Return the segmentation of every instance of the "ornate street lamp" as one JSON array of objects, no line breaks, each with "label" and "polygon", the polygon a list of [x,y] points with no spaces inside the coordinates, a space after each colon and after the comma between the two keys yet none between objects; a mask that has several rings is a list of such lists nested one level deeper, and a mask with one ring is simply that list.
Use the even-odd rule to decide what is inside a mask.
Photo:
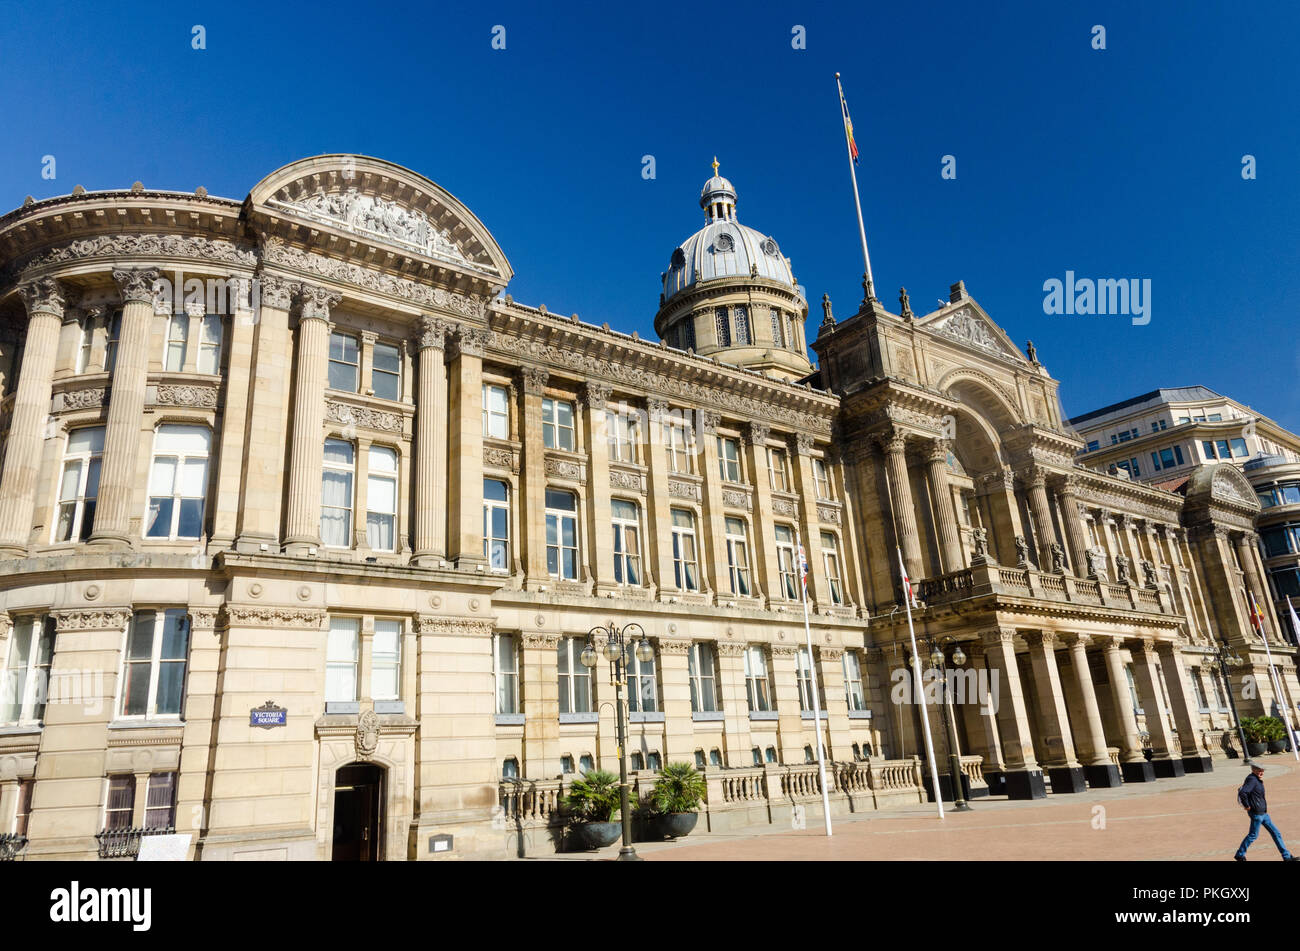
[{"label": "ornate street lamp", "polygon": [[635,640],[635,655],[643,664],[653,660],[654,652],[642,627],[634,622],[619,629],[612,620],[607,626],[593,628],[588,633],[585,646],[580,656],[581,663],[588,668],[594,668],[599,660],[595,644],[599,637],[604,637],[603,654],[610,664],[611,682],[616,692],[615,701],[620,779],[620,795],[623,845],[618,856],[618,861],[640,861],[632,844],[629,786],[627,773],[626,740],[628,714],[622,690],[627,684],[626,664],[631,643]]},{"label": "ornate street lamp", "polygon": [[1240,667],[1246,662],[1232,650],[1225,639],[1221,644],[1215,645],[1214,654],[1218,662],[1225,691],[1228,697],[1233,718],[1242,748],[1243,764],[1250,767],[1252,761],[1249,756],[1244,733],[1233,695],[1228,669],[1232,667]]},{"label": "ornate street lamp", "polygon": [[[955,645],[952,655],[952,661],[955,667],[963,667],[967,658],[959,643],[951,635],[937,638],[927,636],[923,639],[931,649],[930,662],[940,676],[940,703],[949,755],[949,762],[955,811],[970,811],[971,807],[965,798],[962,780],[962,773],[955,726],[948,714],[946,651],[950,645]],[[934,779],[935,797],[941,796],[937,775]]]}]

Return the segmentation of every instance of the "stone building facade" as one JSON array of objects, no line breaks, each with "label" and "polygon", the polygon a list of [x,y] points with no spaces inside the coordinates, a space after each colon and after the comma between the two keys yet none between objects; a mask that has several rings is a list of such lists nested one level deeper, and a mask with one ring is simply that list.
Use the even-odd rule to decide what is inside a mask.
[{"label": "stone building facade", "polygon": [[[0,833],[26,836],[28,858],[96,858],[141,828],[189,831],[194,859],[419,859],[501,857],[553,847],[557,801],[571,777],[592,766],[617,768],[612,693],[604,663],[589,672],[578,660],[589,629],[610,622],[643,626],[656,656],[629,671],[630,755],[639,793],[665,761],[694,760],[708,777],[708,823],[782,822],[820,808],[813,749],[820,740],[831,758],[832,808],[857,810],[924,798],[916,704],[895,702],[906,662],[898,554],[916,584],[918,636],[958,641],[997,686],[991,702],[950,704],[953,733],[971,791],[1036,796],[1208,768],[1229,718],[1213,646],[1224,639],[1246,660],[1229,685],[1248,713],[1274,696],[1240,593],[1262,578],[1256,551],[1240,544],[1260,505],[1235,467],[1214,467],[1183,496],[1082,469],[1048,371],[1018,350],[959,284],[947,305],[927,315],[888,312],[870,291],[854,315],[837,323],[825,299],[813,370],[804,348],[805,295],[775,241],[736,223],[736,190],[715,172],[701,195],[707,225],[673,253],[656,322],[662,343],[512,301],[509,262],[481,221],[437,184],[386,161],[322,155],[276,170],[240,201],[135,188],[30,202],[0,219],[0,556]],[[804,649],[799,552],[806,556],[812,657]],[[950,740],[931,705],[941,759]],[[1275,654],[1294,697],[1294,663]]]}]

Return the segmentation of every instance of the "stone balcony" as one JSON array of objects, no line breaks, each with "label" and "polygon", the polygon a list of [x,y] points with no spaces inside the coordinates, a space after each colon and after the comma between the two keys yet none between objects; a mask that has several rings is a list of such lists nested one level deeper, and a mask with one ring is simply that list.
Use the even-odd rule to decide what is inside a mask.
[{"label": "stone balcony", "polygon": [[990,596],[997,598],[1028,599],[1167,616],[1177,614],[1166,593],[1158,588],[1141,587],[1130,582],[1122,583],[1080,578],[1071,575],[1044,572],[1032,567],[1009,567],[988,562],[920,581],[916,595],[925,605],[938,605]]}]

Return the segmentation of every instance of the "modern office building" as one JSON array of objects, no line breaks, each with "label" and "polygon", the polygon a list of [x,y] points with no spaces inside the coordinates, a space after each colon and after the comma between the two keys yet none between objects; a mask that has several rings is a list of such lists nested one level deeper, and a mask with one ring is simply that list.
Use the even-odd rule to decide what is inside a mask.
[{"label": "modern office building", "polygon": [[[482,221],[437,183],[380,159],[329,154],[273,171],[242,200],[143,189],[85,192],[26,204],[0,218],[0,663],[0,834],[25,839],[27,858],[93,858],[131,852],[143,829],[188,832],[193,859],[433,859],[510,856],[555,848],[559,797],[577,773],[618,766],[608,666],[580,662],[589,629],[639,623],[654,651],[628,670],[631,768],[640,794],[665,761],[693,761],[706,774],[710,828],[774,821],[820,810],[815,744],[827,749],[832,810],[871,809],[925,797],[919,707],[909,686],[900,558],[916,588],[915,624],[924,655],[961,646],[973,691],[928,707],[943,766],[953,741],[971,791],[1037,798],[1206,769],[1223,751],[1230,688],[1247,714],[1273,701],[1262,644],[1247,622],[1242,590],[1264,590],[1253,533],[1261,502],[1235,464],[1203,466],[1179,494],[1078,465],[1082,444],[1061,415],[1056,379],[1014,345],[959,282],[936,311],[887,310],[871,288],[837,320],[824,296],[810,364],[805,341],[806,295],[777,240],[738,222],[738,191],[715,171],[699,197],[705,226],[666,254],[654,341],[511,299],[511,264]],[[1225,639],[1245,662],[1225,688],[1215,646]],[[1292,659],[1280,656],[1287,704],[1299,693]],[[806,555],[811,652],[804,631],[800,553]]]}]

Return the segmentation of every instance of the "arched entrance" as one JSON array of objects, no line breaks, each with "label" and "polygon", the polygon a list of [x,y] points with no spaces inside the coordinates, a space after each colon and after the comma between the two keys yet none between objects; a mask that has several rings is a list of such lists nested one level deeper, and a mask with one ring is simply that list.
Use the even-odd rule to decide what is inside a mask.
[{"label": "arched entrance", "polygon": [[363,763],[353,763],[336,770],[333,816],[332,861],[378,861],[382,855],[383,803],[384,770],[376,765]]}]

